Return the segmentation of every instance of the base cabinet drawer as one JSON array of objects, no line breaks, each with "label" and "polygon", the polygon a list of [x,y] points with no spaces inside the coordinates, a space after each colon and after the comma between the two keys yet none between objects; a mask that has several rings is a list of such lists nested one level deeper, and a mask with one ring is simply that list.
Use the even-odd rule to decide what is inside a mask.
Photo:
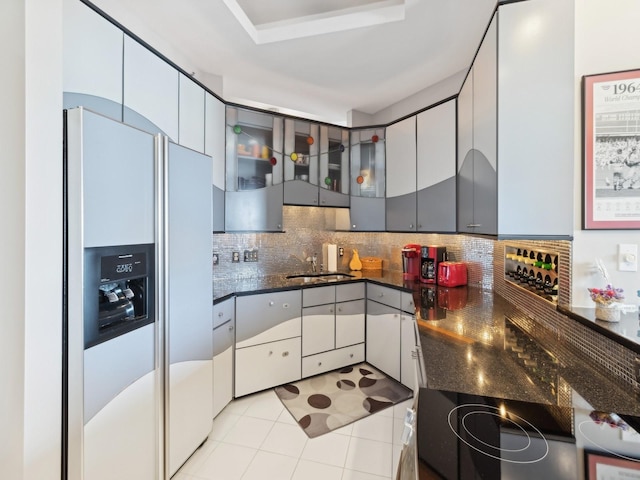
[{"label": "base cabinet drawer", "polygon": [[306,378],[312,376],[356,363],[364,362],[365,352],[364,343],[334,350],[302,358],[302,376]]},{"label": "base cabinet drawer", "polygon": [[301,379],[301,337],[293,338],[244,348],[236,349],[235,356],[235,396],[237,397]]}]

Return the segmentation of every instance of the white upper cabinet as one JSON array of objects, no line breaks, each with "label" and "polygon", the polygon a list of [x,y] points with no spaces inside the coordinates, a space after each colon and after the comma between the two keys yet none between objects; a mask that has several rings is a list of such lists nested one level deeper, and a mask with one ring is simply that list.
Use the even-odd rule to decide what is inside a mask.
[{"label": "white upper cabinet", "polygon": [[205,96],[205,154],[211,156],[213,161],[213,185],[222,190],[225,190],[225,106],[223,102],[219,100],[214,96],[207,92]]},{"label": "white upper cabinet", "polygon": [[415,115],[387,127],[386,132],[386,158],[387,168],[386,177],[387,199],[415,193],[416,189],[415,177],[416,165],[416,116]]},{"label": "white upper cabinet", "polygon": [[123,32],[114,25],[78,0],[64,0],[63,59],[63,76],[64,108],[72,108],[81,105],[117,120],[122,120],[122,100],[123,94],[122,83],[123,61]]},{"label": "white upper cabinet", "polygon": [[416,127],[417,137],[417,230],[428,232],[456,232],[456,101],[453,99],[418,114]]},{"label": "white upper cabinet", "polygon": [[[530,0],[501,6],[499,12],[498,52],[500,64],[498,106],[498,209],[499,233],[505,236],[549,236],[566,238],[573,236],[574,214],[574,166],[575,116],[574,31],[573,2],[560,2],[556,0]],[[544,195],[536,185],[547,185]],[[519,199],[519,207],[514,209],[513,198]]]},{"label": "white upper cabinet", "polygon": [[177,143],[179,138],[179,72],[172,66],[130,37],[125,35],[124,42],[124,122],[128,123],[151,133],[164,133]]},{"label": "white upper cabinet", "polygon": [[202,87],[180,72],[179,77],[179,144],[200,152],[204,152],[205,148],[205,91]]},{"label": "white upper cabinet", "polygon": [[386,162],[387,166],[386,177],[386,231],[416,231],[416,214],[417,210],[416,185],[416,117],[415,115],[388,126],[386,130]]}]

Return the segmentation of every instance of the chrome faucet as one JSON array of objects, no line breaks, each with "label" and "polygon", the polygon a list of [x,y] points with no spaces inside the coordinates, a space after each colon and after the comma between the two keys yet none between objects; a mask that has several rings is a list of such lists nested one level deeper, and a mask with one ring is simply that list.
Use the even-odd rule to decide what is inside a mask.
[{"label": "chrome faucet", "polygon": [[317,269],[317,254],[313,253],[315,254],[312,257],[311,264],[312,262],[312,272],[315,273],[316,273]]}]

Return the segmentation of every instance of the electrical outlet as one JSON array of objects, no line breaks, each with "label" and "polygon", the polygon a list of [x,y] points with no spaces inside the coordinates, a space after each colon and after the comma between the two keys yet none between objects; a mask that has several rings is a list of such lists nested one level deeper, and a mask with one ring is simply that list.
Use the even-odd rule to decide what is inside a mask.
[{"label": "electrical outlet", "polygon": [[244,250],[244,262],[258,262],[258,250],[253,249],[251,250]]},{"label": "electrical outlet", "polygon": [[217,253],[213,253],[213,265],[218,265],[219,263],[219,254]]},{"label": "electrical outlet", "polygon": [[239,263],[240,261],[240,252],[238,252],[234,251],[233,253],[232,251],[232,263]]},{"label": "electrical outlet", "polygon": [[343,247],[339,247],[338,249],[338,253],[339,257],[343,257],[344,255],[344,249]]}]

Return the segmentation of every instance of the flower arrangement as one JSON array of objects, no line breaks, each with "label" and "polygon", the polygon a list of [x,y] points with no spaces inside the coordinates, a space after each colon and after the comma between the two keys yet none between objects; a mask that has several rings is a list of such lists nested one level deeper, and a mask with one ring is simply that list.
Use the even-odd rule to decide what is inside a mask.
[{"label": "flower arrangement", "polygon": [[604,289],[594,288],[588,288],[591,298],[596,304],[609,305],[615,302],[618,302],[624,299],[623,289],[619,288],[615,288],[609,283]]},{"label": "flower arrangement", "polygon": [[623,289],[614,287],[610,281],[607,271],[601,259],[596,259],[596,264],[608,285],[603,289],[597,288],[588,288],[591,298],[595,302],[596,308],[596,318],[602,320],[613,322],[619,321],[620,317],[620,310],[616,304],[624,298]]}]

